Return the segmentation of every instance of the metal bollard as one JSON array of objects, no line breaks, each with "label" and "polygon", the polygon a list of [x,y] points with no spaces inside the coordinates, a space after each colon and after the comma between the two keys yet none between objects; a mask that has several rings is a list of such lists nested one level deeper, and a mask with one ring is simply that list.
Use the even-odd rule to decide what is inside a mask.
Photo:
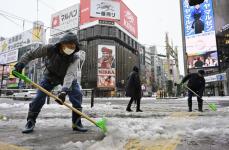
[{"label": "metal bollard", "polygon": [[47,96],[47,104],[50,104],[50,98],[51,97]]},{"label": "metal bollard", "polygon": [[91,96],[91,109],[94,105],[94,89],[92,89]]}]

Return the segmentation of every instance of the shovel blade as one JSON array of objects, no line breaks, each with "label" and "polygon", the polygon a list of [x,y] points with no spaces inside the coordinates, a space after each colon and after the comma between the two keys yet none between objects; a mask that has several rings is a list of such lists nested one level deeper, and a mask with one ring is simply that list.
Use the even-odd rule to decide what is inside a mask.
[{"label": "shovel blade", "polygon": [[107,132],[107,128],[106,123],[107,122],[105,118],[101,118],[103,119],[97,121],[96,124],[96,126],[100,128],[104,134],[105,133]]},{"label": "shovel blade", "polygon": [[217,109],[215,104],[209,104],[209,106],[212,111],[216,111]]}]

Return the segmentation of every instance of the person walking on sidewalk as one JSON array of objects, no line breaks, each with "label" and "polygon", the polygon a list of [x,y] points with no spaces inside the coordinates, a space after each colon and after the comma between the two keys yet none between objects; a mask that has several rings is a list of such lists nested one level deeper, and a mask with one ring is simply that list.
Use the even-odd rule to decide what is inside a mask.
[{"label": "person walking on sidewalk", "polygon": [[126,96],[131,97],[131,98],[127,106],[126,111],[131,112],[132,110],[131,111],[131,106],[134,100],[135,102],[136,100],[137,105],[136,112],[142,112],[142,110],[140,108],[140,102],[142,95],[141,85],[139,73],[139,69],[136,65],[135,67],[134,65],[133,70],[128,77],[128,81],[126,89]]},{"label": "person walking on sidewalk", "polygon": [[[81,72],[81,65],[80,67],[81,62],[85,60],[85,53],[82,51],[80,51],[78,38],[75,34],[71,33],[66,33],[59,41],[59,42],[53,45],[50,44],[42,46],[36,49],[28,51],[23,55],[15,66],[15,71],[21,73],[24,67],[32,60],[39,58],[45,58],[45,67],[44,76],[39,85],[48,91],[51,91],[54,87],[60,84],[63,85],[62,89],[58,96],[63,102],[57,100],[55,101],[62,105],[65,100],[66,95],[68,95],[69,99],[72,104],[74,108],[79,109],[77,110],[82,111],[82,96],[80,84]],[[42,108],[45,102],[46,94],[39,90],[38,91],[35,97],[29,105],[29,109],[27,118],[27,122],[24,129],[21,133],[29,133],[33,131],[38,115]],[[73,112],[72,113],[72,129],[78,131],[85,132],[88,130],[83,127],[81,121],[81,116]]]},{"label": "person walking on sidewalk", "polygon": [[[188,85],[187,86],[192,90],[200,96],[198,98],[197,96],[198,106],[198,111],[203,112],[203,102],[202,98],[205,87],[205,83],[204,74],[205,74],[204,70],[199,70],[198,73],[192,73],[187,75],[182,79],[181,84],[181,85],[185,83],[187,81],[188,81]],[[192,96],[195,94],[191,91],[188,91],[188,104],[189,112],[192,112]]]}]

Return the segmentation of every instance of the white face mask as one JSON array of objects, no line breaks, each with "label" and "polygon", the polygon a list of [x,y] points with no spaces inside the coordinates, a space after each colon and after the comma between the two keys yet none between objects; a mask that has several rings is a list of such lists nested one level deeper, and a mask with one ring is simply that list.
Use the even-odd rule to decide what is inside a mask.
[{"label": "white face mask", "polygon": [[75,51],[74,49],[66,48],[64,48],[63,51],[65,54],[70,55]]}]

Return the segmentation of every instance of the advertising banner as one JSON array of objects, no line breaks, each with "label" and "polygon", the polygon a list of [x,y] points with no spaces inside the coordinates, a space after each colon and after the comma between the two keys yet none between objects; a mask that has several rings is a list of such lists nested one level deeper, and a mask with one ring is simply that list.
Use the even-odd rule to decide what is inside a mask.
[{"label": "advertising banner", "polygon": [[98,68],[97,83],[97,87],[100,88],[115,88],[115,80],[116,76],[115,69],[116,64],[115,57],[115,46],[107,45],[98,45]]},{"label": "advertising banner", "polygon": [[91,17],[108,18],[120,20],[120,4],[119,2],[103,0],[92,0],[91,3],[90,15]]},{"label": "advertising banner", "polygon": [[53,35],[58,34],[62,32],[76,28],[78,28],[79,24],[79,4],[75,4],[77,5],[74,5],[58,12],[52,15],[51,18],[51,28],[50,32],[51,37]]},{"label": "advertising banner", "polygon": [[194,6],[189,7],[188,0],[183,0],[183,4],[184,26],[185,38],[186,46],[186,50],[188,57],[188,62],[189,68],[215,67],[219,66],[218,65],[217,49],[216,44],[215,31],[214,20],[213,11],[212,0],[206,0],[202,3]]},{"label": "advertising banner", "polygon": [[137,16],[125,5],[123,1],[117,0],[110,1],[104,0],[81,0],[80,3],[80,9],[81,7],[80,14],[80,25],[82,25],[98,20],[113,21],[120,25],[120,26],[126,30],[135,37],[138,37],[138,31]]}]

